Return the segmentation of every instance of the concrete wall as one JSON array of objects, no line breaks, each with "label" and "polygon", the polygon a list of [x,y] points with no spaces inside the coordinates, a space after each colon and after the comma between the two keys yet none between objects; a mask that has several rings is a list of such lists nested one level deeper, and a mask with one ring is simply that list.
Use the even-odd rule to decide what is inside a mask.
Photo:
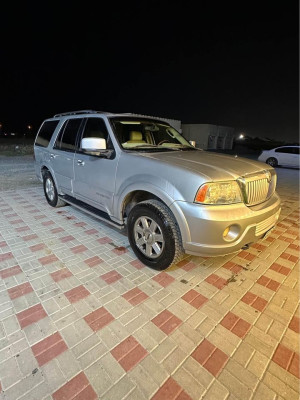
[{"label": "concrete wall", "polygon": [[231,127],[222,126],[218,125],[206,124],[182,124],[182,133],[184,137],[188,140],[194,140],[196,143],[196,147],[204,149],[232,149],[233,141],[235,133],[235,129]]}]

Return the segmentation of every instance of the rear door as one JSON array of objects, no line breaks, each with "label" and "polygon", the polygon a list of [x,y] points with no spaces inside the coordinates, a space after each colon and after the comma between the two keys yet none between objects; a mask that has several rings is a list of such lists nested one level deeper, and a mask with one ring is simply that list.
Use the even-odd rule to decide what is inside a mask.
[{"label": "rear door", "polygon": [[73,187],[74,169],[73,165],[75,154],[76,142],[77,136],[83,122],[83,118],[73,118],[65,121],[61,128],[59,133],[56,139],[52,150],[50,154],[50,162],[56,178],[59,190],[63,194],[73,195]]},{"label": "rear door", "polygon": [[[115,151],[104,120],[100,117],[85,118],[84,126],[78,142],[79,144],[74,161],[74,194],[77,199],[89,204],[101,210],[106,212],[110,215],[112,210],[115,187],[116,171],[118,162]],[[111,150],[111,154],[109,158],[99,155],[84,153],[81,148],[81,139],[89,137],[100,138],[106,139],[107,145],[107,149]]]}]

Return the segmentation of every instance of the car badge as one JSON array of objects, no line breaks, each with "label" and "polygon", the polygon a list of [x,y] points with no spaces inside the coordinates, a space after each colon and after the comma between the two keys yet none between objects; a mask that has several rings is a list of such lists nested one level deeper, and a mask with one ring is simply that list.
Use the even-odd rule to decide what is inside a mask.
[{"label": "car badge", "polygon": [[270,183],[272,179],[271,172],[267,170],[265,170],[264,173],[268,182],[269,183]]}]

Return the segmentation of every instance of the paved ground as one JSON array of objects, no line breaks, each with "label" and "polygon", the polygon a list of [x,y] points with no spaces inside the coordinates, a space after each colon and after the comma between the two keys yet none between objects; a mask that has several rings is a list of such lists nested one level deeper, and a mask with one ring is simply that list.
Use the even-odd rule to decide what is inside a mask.
[{"label": "paved ground", "polygon": [[49,400],[135,399],[194,400],[299,399],[299,170],[278,169],[278,190],[282,198],[282,213],[277,227],[267,239],[238,254],[214,258],[187,257],[164,272],[155,272],[138,262],[130,248],[125,235],[71,207],[53,209],[46,204],[40,184],[22,189],[6,190],[1,186],[0,201],[0,399]]}]

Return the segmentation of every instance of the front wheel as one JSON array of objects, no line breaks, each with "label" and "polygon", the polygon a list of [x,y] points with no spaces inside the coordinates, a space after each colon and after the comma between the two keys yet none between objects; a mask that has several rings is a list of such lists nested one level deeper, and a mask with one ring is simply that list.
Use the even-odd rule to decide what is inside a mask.
[{"label": "front wheel", "polygon": [[278,162],[276,158],[272,157],[271,157],[267,159],[266,162],[267,164],[273,167],[274,167],[278,166]]},{"label": "front wheel", "polygon": [[157,270],[164,270],[181,258],[183,251],[180,231],[173,215],[167,206],[156,200],[148,200],[137,204],[129,214],[127,224],[129,242],[134,252],[139,260],[146,265]]},{"label": "front wheel", "polygon": [[54,180],[50,172],[46,171],[43,175],[43,184],[44,192],[47,202],[53,207],[60,207],[66,205],[66,203],[58,197],[58,194]]}]

